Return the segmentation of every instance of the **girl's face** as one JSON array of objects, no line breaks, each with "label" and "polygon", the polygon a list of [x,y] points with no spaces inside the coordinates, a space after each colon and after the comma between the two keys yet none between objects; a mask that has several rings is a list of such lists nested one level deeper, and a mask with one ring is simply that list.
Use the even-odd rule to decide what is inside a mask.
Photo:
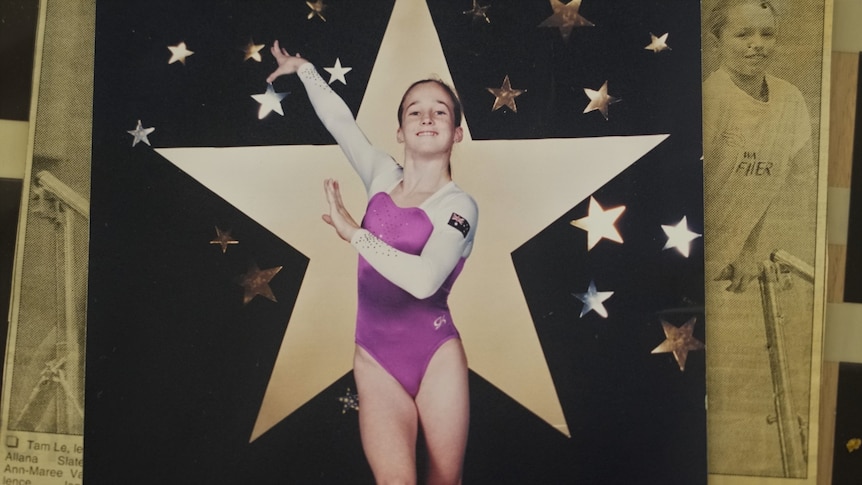
[{"label": "girl's face", "polygon": [[762,76],[775,46],[776,21],[772,9],[757,2],[750,2],[732,7],[727,11],[726,22],[719,35],[718,44],[721,52],[723,65],[730,73],[746,77]]},{"label": "girl's face", "polygon": [[401,124],[397,132],[398,143],[404,143],[408,149],[424,152],[449,152],[454,143],[460,142],[463,136],[463,129],[459,126],[455,126],[453,104],[451,98],[444,88],[440,86],[435,82],[424,82],[413,87],[404,97]]}]

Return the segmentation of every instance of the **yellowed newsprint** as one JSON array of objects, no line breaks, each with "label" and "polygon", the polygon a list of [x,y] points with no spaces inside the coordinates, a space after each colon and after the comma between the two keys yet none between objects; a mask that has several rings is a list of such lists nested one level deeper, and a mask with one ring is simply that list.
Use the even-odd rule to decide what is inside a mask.
[{"label": "yellowed newsprint", "polygon": [[708,464],[711,484],[817,483],[817,469],[820,368],[822,356],[825,268],[825,214],[831,25],[832,9],[831,1],[785,0],[703,0],[702,5],[703,80],[705,281],[707,334]]},{"label": "yellowed newsprint", "polygon": [[1,443],[3,447],[1,484],[78,485],[83,483],[84,359],[87,284],[93,50],[95,1],[43,0],[41,4],[34,77],[33,102],[38,107],[31,111],[30,147],[24,181],[23,200],[17,243],[8,342],[3,378]]}]

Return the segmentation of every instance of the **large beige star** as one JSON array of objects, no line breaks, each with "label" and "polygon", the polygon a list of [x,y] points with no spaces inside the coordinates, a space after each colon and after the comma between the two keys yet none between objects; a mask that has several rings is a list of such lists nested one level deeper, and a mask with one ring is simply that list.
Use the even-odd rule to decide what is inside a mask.
[{"label": "large beige star", "polygon": [[[473,370],[560,431],[568,435],[566,422],[511,259],[510,253],[664,140],[667,135],[573,139],[472,141],[467,128],[463,140],[453,151],[453,171],[457,183],[477,200],[480,211],[475,247],[450,297],[453,316],[461,334]],[[361,184],[337,146],[273,146],[259,147],[159,149],[160,154],[304,254],[310,259],[251,437],[255,439],[352,369],[356,298],[356,254],[319,217],[327,210],[322,181],[329,176],[341,180],[345,205],[358,218],[363,212],[366,198]],[[452,80],[425,2],[397,0],[357,120],[369,139],[382,149],[399,156],[403,151],[396,139],[397,120],[392,114],[405,88],[415,80],[435,75]]]}]

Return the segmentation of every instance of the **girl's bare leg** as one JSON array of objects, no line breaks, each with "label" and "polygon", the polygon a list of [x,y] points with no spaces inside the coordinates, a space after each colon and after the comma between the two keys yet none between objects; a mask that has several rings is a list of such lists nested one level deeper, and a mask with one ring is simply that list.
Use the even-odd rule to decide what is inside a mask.
[{"label": "girl's bare leg", "polygon": [[416,405],[411,397],[395,379],[384,369],[363,349],[357,346],[354,361],[354,372],[360,404],[359,419],[361,438],[364,451],[373,472],[376,482],[382,485],[416,484],[416,462],[415,458],[418,420]]},{"label": "girl's bare leg", "polygon": [[453,339],[444,343],[437,351],[428,366],[415,402],[426,439],[429,456],[428,485],[449,485],[460,484],[466,447],[469,423],[469,403],[468,370],[466,358],[460,339]]}]

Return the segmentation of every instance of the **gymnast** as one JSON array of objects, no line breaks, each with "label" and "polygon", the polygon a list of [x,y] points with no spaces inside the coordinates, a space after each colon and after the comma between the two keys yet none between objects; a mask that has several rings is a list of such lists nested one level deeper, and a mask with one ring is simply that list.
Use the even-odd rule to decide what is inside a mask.
[{"label": "gymnast", "polygon": [[335,139],[365,185],[369,201],[360,226],[343,206],[339,183],[329,178],[323,184],[330,212],[322,218],[358,252],[358,302],[355,341],[354,371],[360,403],[359,420],[363,450],[378,484],[416,484],[416,443],[421,425],[428,453],[427,484],[457,484],[461,482],[469,421],[468,367],[464,350],[447,303],[450,290],[472,249],[479,214],[474,200],[451,180],[450,159],[454,143],[462,141],[462,107],[452,88],[437,79],[419,80],[407,89],[398,108],[397,141],[404,145],[403,166],[370,144],[354,120],[351,111],[320,76],[314,66],[298,54],[291,55],[275,41],[271,51],[279,66],[267,79],[271,84],[278,76],[297,73],[319,118]]}]

